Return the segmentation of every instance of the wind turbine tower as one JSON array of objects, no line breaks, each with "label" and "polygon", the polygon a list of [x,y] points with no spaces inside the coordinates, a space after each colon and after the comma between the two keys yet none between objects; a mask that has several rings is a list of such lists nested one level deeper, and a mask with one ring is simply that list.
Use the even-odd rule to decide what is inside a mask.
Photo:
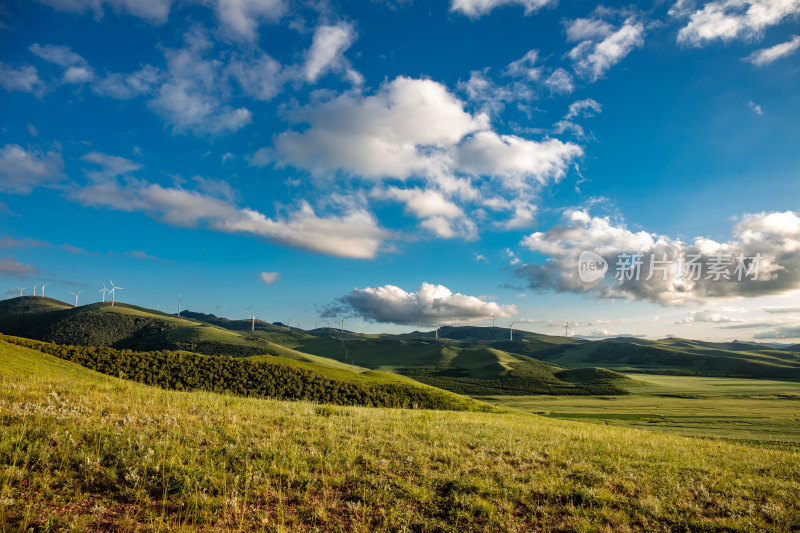
[{"label": "wind turbine tower", "polygon": [[510,341],[513,341],[513,326],[516,322],[516,321],[509,323],[510,333]]},{"label": "wind turbine tower", "polygon": [[19,296],[22,297],[23,295],[24,290],[26,290],[26,288],[18,288],[19,292]]},{"label": "wind turbine tower", "polygon": [[45,288],[48,284],[43,283],[41,286],[41,297],[43,297],[45,296],[44,291]]},{"label": "wind turbine tower", "polygon": [[496,314],[492,314],[491,317],[493,322],[492,323],[492,328],[495,328],[495,322]]},{"label": "wind turbine tower", "polygon": [[77,293],[73,292],[71,292],[69,293],[75,296],[75,302],[74,307],[77,307],[78,305],[78,298],[79,294],[83,291],[78,291]]},{"label": "wind turbine tower", "polygon": [[102,293],[102,301],[104,304],[105,300],[105,297],[107,292],[109,292],[105,285],[104,281],[103,284],[103,288],[97,292]]},{"label": "wind turbine tower", "polygon": [[216,313],[215,317],[216,315],[219,319],[220,315],[219,314],[221,306],[215,304]]},{"label": "wind turbine tower", "polygon": [[177,316],[180,317],[181,309],[181,304],[182,300],[181,299],[181,295],[179,291],[178,296],[177,304],[178,308]]},{"label": "wind turbine tower", "polygon": [[112,303],[111,301],[112,306],[114,306],[115,300],[115,291],[118,290],[124,290],[124,288],[115,286],[111,280],[110,281],[112,288],[109,292],[110,292],[112,299]]},{"label": "wind turbine tower", "polygon": [[569,323],[567,322],[566,321],[564,326],[565,330],[565,337],[568,337],[569,335]]},{"label": "wind turbine tower", "polygon": [[440,326],[439,322],[436,322],[435,325],[435,337],[437,341],[438,339],[438,333]]}]

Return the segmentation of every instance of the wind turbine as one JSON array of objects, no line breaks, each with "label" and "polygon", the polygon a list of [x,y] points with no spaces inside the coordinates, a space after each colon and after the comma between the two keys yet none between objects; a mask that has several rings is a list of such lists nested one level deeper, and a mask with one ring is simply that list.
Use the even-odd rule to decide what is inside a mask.
[{"label": "wind turbine", "polygon": [[515,320],[508,325],[510,329],[510,341],[513,341],[513,326],[516,322]]},{"label": "wind turbine", "polygon": [[440,323],[438,322],[436,322],[435,325],[435,337],[437,341],[438,339],[438,332],[440,327]]},{"label": "wind turbine", "polygon": [[24,290],[26,290],[26,288],[25,288],[18,288],[20,294],[19,295],[21,298],[23,295]]},{"label": "wind turbine", "polygon": [[102,293],[102,301],[104,304],[105,300],[105,297],[107,292],[109,292],[109,291],[106,287],[104,281],[103,284],[103,288],[97,292]]},{"label": "wind turbine", "polygon": [[491,314],[493,315],[490,315],[492,319],[493,323],[492,324],[492,328],[495,328],[495,320],[496,314]]},{"label": "wind turbine", "polygon": [[41,286],[41,297],[44,297],[44,288],[49,284],[43,283]]},{"label": "wind turbine", "polygon": [[78,291],[77,293],[73,292],[70,292],[71,295],[72,293],[75,297],[75,303],[74,307],[77,307],[78,305],[78,298],[79,294],[83,291]]},{"label": "wind turbine", "polygon": [[177,304],[178,306],[178,311],[177,316],[180,317],[181,309],[181,304],[182,300],[181,299],[181,295],[179,291],[178,296]]},{"label": "wind turbine", "polygon": [[221,306],[215,304],[216,314],[215,316],[218,318],[219,318],[219,311],[221,307]]},{"label": "wind turbine", "polygon": [[564,325],[565,331],[565,337],[568,337],[569,335],[568,330],[569,332],[569,323],[567,322],[566,321]]},{"label": "wind turbine", "polygon": [[248,309],[247,309],[250,315],[251,319],[251,332],[255,332],[255,320],[256,314],[261,310],[253,310],[251,305]]},{"label": "wind turbine", "polygon": [[36,289],[37,285],[34,284],[33,287],[33,296],[36,296]]},{"label": "wind turbine", "polygon": [[124,288],[115,286],[111,280],[110,281],[112,288],[109,292],[110,292],[112,299],[112,306],[114,306],[115,300],[115,290],[124,290]]}]

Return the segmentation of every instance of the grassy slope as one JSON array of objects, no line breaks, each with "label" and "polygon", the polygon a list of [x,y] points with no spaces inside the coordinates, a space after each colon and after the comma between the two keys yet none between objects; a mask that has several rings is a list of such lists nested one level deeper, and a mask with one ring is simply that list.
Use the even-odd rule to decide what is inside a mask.
[{"label": "grassy slope", "polygon": [[481,398],[494,404],[559,418],[585,421],[696,436],[712,437],[737,441],[745,440],[781,445],[800,446],[800,383],[794,382],[727,378],[641,374],[628,374],[633,380],[624,385],[632,394],[625,396],[582,397],[548,396],[498,396]]},{"label": "grassy slope", "polygon": [[100,375],[28,349],[2,344],[0,348],[0,401],[3,407],[0,431],[0,522],[5,530],[54,530],[59,528],[133,530],[294,530],[369,531],[382,530],[459,531],[555,529],[568,530],[791,530],[800,526],[800,453],[766,449],[520,415],[498,415],[353,408],[323,408],[309,404],[235,398],[211,394],[168,392]]}]

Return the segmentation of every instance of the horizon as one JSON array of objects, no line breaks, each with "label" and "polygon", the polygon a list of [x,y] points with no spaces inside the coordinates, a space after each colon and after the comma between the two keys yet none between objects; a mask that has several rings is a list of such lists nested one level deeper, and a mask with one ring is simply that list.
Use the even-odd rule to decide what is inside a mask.
[{"label": "horizon", "polygon": [[588,339],[623,337],[800,344],[800,155],[796,143],[800,113],[800,5],[777,7],[755,0],[746,5],[773,7],[764,18],[728,0],[611,6],[524,0],[347,3],[144,1],[41,0],[12,3],[0,12],[0,113],[0,291],[10,298],[46,283],[46,295],[69,304],[101,299],[102,283],[118,282],[123,302],[168,313],[180,304],[198,312],[237,316],[254,307],[266,323],[281,322],[310,330],[330,322],[361,323],[364,333],[402,333],[436,325],[507,326],[557,337],[569,321],[572,336]]}]

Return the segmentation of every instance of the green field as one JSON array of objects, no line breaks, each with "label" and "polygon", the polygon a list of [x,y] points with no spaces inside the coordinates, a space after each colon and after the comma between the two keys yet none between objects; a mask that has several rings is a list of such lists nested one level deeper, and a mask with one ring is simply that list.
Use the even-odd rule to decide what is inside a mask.
[{"label": "green field", "polygon": [[633,394],[621,396],[488,396],[479,398],[490,403],[551,417],[623,426],[632,428],[673,432],[686,435],[761,442],[775,444],[800,445],[800,383],[769,380],[628,374],[633,381],[624,386]]},{"label": "green field", "polygon": [[329,406],[242,398],[207,393],[167,391],[99,374],[65,361],[23,347],[0,343],[0,527],[4,531],[109,530],[118,531],[534,531],[792,531],[800,527],[800,453],[791,449],[775,449],[518,414],[445,412]]}]

